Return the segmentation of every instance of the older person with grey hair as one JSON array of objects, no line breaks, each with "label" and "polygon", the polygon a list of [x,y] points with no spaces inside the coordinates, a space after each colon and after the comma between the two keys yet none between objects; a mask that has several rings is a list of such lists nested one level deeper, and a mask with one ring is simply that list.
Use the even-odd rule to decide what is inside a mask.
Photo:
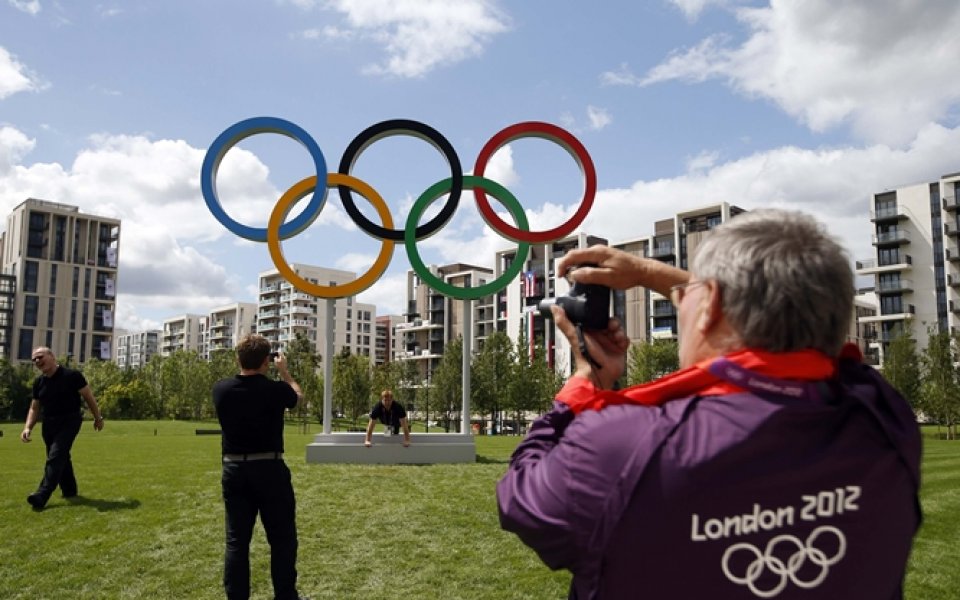
[{"label": "older person with grey hair", "polygon": [[550,568],[572,571],[570,598],[800,598],[899,598],[912,540],[921,519],[918,500],[920,439],[914,416],[904,399],[862,360],[858,348],[844,345],[853,311],[853,275],[842,247],[810,216],[784,210],[758,210],[736,216],[710,232],[700,244],[690,272],[603,246],[569,252],[556,267],[576,281],[623,289],[641,285],[672,300],[678,315],[680,370],[661,379],[622,390],[613,389],[624,371],[628,340],[616,319],[603,331],[582,331],[588,358],[579,351],[578,333],[559,306],[552,308],[557,327],[571,342],[575,368],[549,413],[538,419],[513,455],[509,469],[496,488],[501,524],[533,548]]}]

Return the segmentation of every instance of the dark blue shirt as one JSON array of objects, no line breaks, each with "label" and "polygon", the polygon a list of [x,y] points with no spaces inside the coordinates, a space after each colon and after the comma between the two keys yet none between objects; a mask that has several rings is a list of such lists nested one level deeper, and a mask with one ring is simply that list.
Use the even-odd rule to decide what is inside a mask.
[{"label": "dark blue shirt", "polygon": [[295,407],[298,398],[293,388],[285,382],[272,380],[262,374],[250,375],[239,375],[221,380],[214,385],[212,393],[213,401],[222,430],[222,453],[235,454],[269,452],[283,452],[283,430],[285,409]]},{"label": "dark blue shirt", "polygon": [[57,417],[67,415],[79,415],[81,408],[82,399],[79,390],[89,385],[81,372],[59,366],[52,376],[48,377],[44,375],[36,378],[33,385],[33,398],[39,400],[43,417]]}]

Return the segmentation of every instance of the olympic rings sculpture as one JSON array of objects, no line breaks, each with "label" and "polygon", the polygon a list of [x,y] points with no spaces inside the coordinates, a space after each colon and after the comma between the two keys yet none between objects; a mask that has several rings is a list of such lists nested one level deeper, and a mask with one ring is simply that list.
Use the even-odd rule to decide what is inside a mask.
[{"label": "olympic rings sculpture", "polygon": [[[289,121],[272,117],[256,117],[235,123],[222,132],[208,149],[201,168],[201,191],[209,211],[228,230],[242,238],[267,244],[272,261],[288,282],[302,292],[321,298],[340,298],[358,294],[375,283],[389,266],[396,241],[402,241],[412,267],[422,280],[440,293],[459,299],[477,299],[502,289],[520,272],[528,254],[530,244],[550,242],[569,234],[580,225],[592,207],[596,191],[596,174],[592,160],[583,145],[568,132],[552,124],[541,122],[522,122],[507,127],[490,138],[479,153],[471,175],[464,175],[460,160],[449,141],[432,127],[417,121],[401,119],[383,121],[367,128],[352,140],[341,158],[337,173],[328,172],[326,160],[319,146],[307,132]],[[266,229],[243,225],[227,215],[219,200],[216,183],[220,163],[229,149],[247,137],[261,133],[281,134],[299,142],[311,156],[317,174],[300,180],[283,193],[271,213]],[[502,146],[523,137],[540,137],[560,145],[575,159],[584,177],[584,194],[578,209],[565,223],[545,231],[530,231],[524,210],[517,199],[503,186],[483,176],[491,156]],[[424,263],[415,243],[434,234],[452,218],[464,188],[473,190],[478,209],[486,223],[500,235],[518,243],[517,256],[501,276],[486,284],[475,287],[456,287],[434,275]],[[318,217],[326,202],[328,190],[335,185],[348,216],[367,234],[382,242],[381,250],[370,269],[353,281],[337,285],[318,285],[303,279],[289,265],[283,255],[280,242],[301,232]],[[443,155],[450,168],[450,175],[429,187],[416,200],[402,229],[395,229],[389,208],[375,189],[349,174],[361,153],[374,142],[393,135],[410,135],[427,141]],[[381,223],[374,223],[361,213],[354,201],[352,192],[357,192],[375,208]],[[421,226],[418,221],[430,205],[446,193],[447,201],[437,215]],[[487,197],[488,192],[505,206],[517,225],[505,223],[492,208]],[[294,204],[309,196],[305,209],[295,219],[285,221]]]},{"label": "olympic rings sculpture", "polygon": [[[829,573],[829,568],[844,557],[846,549],[846,539],[842,531],[836,527],[823,525],[813,530],[803,543],[794,535],[783,534],[770,539],[763,553],[756,546],[743,542],[731,545],[724,553],[721,563],[722,570],[728,579],[735,584],[746,585],[754,595],[763,598],[775,597],[784,589],[789,581],[804,589],[811,589],[820,585]],[[729,565],[731,556],[741,550],[753,555],[742,576],[732,573]],[[825,533],[832,533],[837,539],[837,550],[829,558],[824,551],[816,547],[815,543],[820,535]],[[756,584],[765,569],[780,577],[780,581],[770,590],[760,590]],[[797,575],[807,560],[821,569],[819,573],[808,581],[802,579]],[[774,555],[777,546],[785,542],[796,549],[785,561]]]}]

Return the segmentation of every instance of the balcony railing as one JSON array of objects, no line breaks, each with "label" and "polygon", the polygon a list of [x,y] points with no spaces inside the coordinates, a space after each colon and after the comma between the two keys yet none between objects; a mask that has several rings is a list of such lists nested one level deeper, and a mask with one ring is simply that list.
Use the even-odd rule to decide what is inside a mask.
[{"label": "balcony railing", "polygon": [[896,205],[898,206],[885,207],[871,210],[871,221],[877,221],[895,219],[907,218],[907,214],[902,206]]},{"label": "balcony railing", "polygon": [[943,209],[947,211],[956,211],[960,206],[955,195],[945,196],[942,199]]},{"label": "balcony railing", "polygon": [[894,281],[884,281],[878,282],[877,291],[880,293],[884,293],[913,290],[913,285],[911,280],[902,278]]},{"label": "balcony railing", "polygon": [[873,235],[873,245],[902,243],[910,241],[910,233],[906,230],[896,230]]}]

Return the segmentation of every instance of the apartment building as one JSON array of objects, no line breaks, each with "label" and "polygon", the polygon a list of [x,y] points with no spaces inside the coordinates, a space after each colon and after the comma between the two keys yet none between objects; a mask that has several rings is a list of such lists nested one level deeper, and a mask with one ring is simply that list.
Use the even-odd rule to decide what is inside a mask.
[{"label": "apartment building", "polygon": [[[412,361],[416,364],[421,380],[429,380],[443,354],[446,344],[464,334],[464,311],[467,306],[471,311],[471,333],[475,350],[479,349],[486,338],[495,330],[494,311],[494,294],[480,299],[468,301],[447,297],[428,286],[414,271],[409,270],[407,280],[407,293],[408,305],[405,322],[398,324],[395,329],[401,348],[396,355],[397,360]],[[459,287],[476,287],[486,284],[493,279],[493,270],[460,262],[441,266],[432,265],[428,267],[432,275],[448,284]]]},{"label": "apartment building", "polygon": [[400,337],[396,332],[396,327],[405,321],[405,317],[398,315],[383,315],[376,317],[375,329],[376,333],[375,346],[374,364],[381,365],[395,360],[398,352],[401,351]]},{"label": "apartment building", "polygon": [[[316,353],[323,354],[326,343],[325,325],[328,306],[327,300],[300,291],[287,282],[276,268],[259,274],[256,332],[269,339],[281,351],[299,335],[305,336],[312,344]],[[371,304],[357,302],[354,297],[336,298],[333,303],[333,345],[335,354],[347,349],[353,354],[374,358],[376,337],[375,323],[376,307]],[[357,274],[352,272],[302,264],[292,264],[291,268],[302,278],[312,283],[322,285],[340,285],[357,279]]]},{"label": "apartment building", "polygon": [[179,350],[196,352],[201,356],[205,355],[205,338],[209,316],[205,315],[193,314],[185,314],[172,317],[164,320],[161,341],[160,351],[162,356],[169,356]]},{"label": "apartment building", "polygon": [[163,331],[157,330],[147,330],[135,332],[131,332],[120,330],[115,330],[114,361],[121,368],[143,368],[153,356],[160,352],[160,342]]},{"label": "apartment building", "polygon": [[6,230],[0,237],[0,339],[0,354],[12,360],[29,360],[33,348],[42,345],[50,347],[55,354],[81,364],[91,359],[111,360],[116,300],[120,230],[120,220],[83,213],[75,206],[31,198],[14,208],[7,218]]},{"label": "apartment building", "polygon": [[857,262],[856,271],[858,275],[873,277],[879,312],[874,315],[860,316],[859,323],[870,327],[874,341],[870,345],[881,363],[884,351],[891,341],[902,332],[909,332],[921,348],[926,348],[929,328],[939,332],[960,332],[960,205],[958,201],[960,172],[942,176],[938,180],[875,193],[870,197],[870,219],[873,227],[872,244],[875,250],[874,256]]},{"label": "apartment building", "polygon": [[[568,374],[572,366],[569,344],[562,335],[557,335],[551,319],[546,319],[538,312],[538,305],[545,298],[568,294],[570,283],[564,277],[557,277],[554,263],[571,250],[598,244],[607,244],[607,239],[583,233],[577,233],[548,244],[532,245],[520,275],[496,295],[496,330],[505,331],[516,344],[523,330],[531,356],[538,342],[545,350],[548,364],[555,365]],[[497,252],[495,266],[498,276],[513,264],[517,253],[514,248]]]},{"label": "apartment building", "polygon": [[203,342],[201,349],[201,355],[208,359],[213,352],[224,350],[233,350],[242,337],[255,331],[258,312],[258,307],[256,303],[248,303],[239,302],[215,308],[211,311],[206,321],[205,335],[202,336]]}]

